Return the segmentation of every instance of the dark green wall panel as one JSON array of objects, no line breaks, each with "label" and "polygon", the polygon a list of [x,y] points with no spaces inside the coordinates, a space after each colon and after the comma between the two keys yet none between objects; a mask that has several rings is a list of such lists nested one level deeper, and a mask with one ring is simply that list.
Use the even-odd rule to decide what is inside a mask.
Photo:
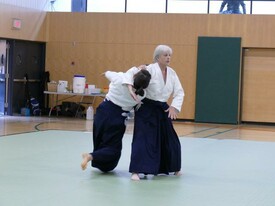
[{"label": "dark green wall panel", "polygon": [[241,38],[229,37],[199,37],[198,42],[197,78],[196,85],[196,91],[195,122],[221,123],[226,123],[237,124],[239,119],[239,95],[241,51]]}]

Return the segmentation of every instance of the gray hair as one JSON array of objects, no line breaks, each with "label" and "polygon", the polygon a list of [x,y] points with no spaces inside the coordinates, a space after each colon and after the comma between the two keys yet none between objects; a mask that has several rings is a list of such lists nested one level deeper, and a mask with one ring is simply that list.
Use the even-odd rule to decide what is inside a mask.
[{"label": "gray hair", "polygon": [[155,49],[153,57],[153,61],[154,63],[157,62],[158,59],[160,55],[167,52],[168,53],[171,55],[172,55],[172,50],[169,46],[165,45],[158,45]]}]

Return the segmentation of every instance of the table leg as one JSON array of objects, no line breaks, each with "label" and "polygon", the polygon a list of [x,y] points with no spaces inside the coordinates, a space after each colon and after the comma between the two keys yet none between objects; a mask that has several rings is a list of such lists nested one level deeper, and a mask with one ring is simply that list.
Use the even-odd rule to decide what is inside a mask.
[{"label": "table leg", "polygon": [[[56,106],[57,108],[58,100],[58,95],[56,94],[57,95],[53,95],[52,99],[51,103],[52,101],[52,103],[49,113],[49,118],[51,115],[52,111]],[[56,107],[56,116],[58,116],[58,112]]]}]

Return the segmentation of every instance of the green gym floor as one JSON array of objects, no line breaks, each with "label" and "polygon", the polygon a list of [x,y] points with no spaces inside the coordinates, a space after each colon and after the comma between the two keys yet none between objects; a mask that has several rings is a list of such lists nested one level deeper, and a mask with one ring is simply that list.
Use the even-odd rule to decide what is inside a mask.
[{"label": "green gym floor", "polygon": [[140,206],[162,206],[175,205],[198,206],[274,206],[275,198],[275,166],[274,162],[275,150],[275,142],[232,139],[195,138],[190,135],[185,135],[180,137],[182,148],[182,176],[166,175],[142,177],[140,181],[129,180],[131,175],[128,171],[132,135],[128,133],[124,135],[122,157],[115,171],[105,174],[94,168],[89,167],[83,172],[80,167],[81,153],[92,151],[92,135],[91,130],[76,131],[54,130],[48,130],[40,131],[37,126],[36,130],[19,134],[12,134],[0,136],[0,206],[98,206],[119,206],[123,205]]}]

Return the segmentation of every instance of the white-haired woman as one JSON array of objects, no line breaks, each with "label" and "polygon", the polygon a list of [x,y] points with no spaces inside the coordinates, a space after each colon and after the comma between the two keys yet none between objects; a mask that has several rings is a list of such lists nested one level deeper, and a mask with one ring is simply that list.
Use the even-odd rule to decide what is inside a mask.
[{"label": "white-haired woman", "polygon": [[[132,173],[131,180],[140,180],[139,174],[151,174],[155,175],[172,173],[176,175],[180,175],[181,165],[181,147],[179,139],[173,127],[172,120],[176,119],[178,114],[181,110],[184,97],[184,91],[176,73],[169,65],[171,60],[172,50],[168,45],[158,45],[154,52],[153,63],[145,67],[151,73],[151,80],[148,87],[146,89],[146,98],[142,100],[143,104],[135,113],[134,131],[132,145],[131,160],[129,170]],[[129,77],[132,76],[139,71],[139,68],[132,68],[127,71]],[[169,106],[167,102],[171,95],[173,95],[172,103]]]}]

